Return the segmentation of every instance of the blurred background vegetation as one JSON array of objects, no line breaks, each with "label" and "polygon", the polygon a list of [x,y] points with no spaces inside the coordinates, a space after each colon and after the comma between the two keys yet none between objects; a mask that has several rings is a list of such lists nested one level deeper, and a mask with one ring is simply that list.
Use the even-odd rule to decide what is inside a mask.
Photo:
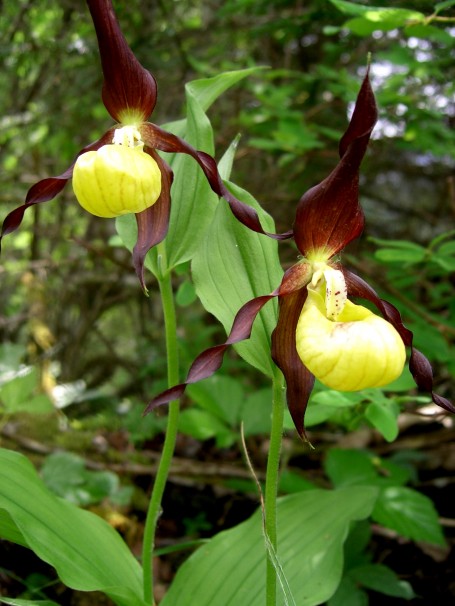
[{"label": "blurred background vegetation", "polygon": [[[289,229],[296,203],[304,191],[326,175],[336,162],[338,140],[347,123],[346,107],[353,102],[370,52],[372,57],[371,75],[380,110],[380,121],[362,171],[362,202],[367,215],[367,232],[355,252],[371,249],[367,237],[400,238],[424,245],[452,225],[455,209],[454,159],[455,155],[454,33],[453,8],[435,12],[435,3],[423,0],[412,3],[412,9],[388,17],[384,11],[368,18],[341,11],[343,2],[304,2],[231,0],[223,3],[190,1],[116,3],[119,20],[136,55],[154,74],[159,84],[159,100],[152,119],[159,124],[181,117],[185,82],[223,71],[258,65],[267,67],[220,99],[210,113],[217,139],[218,158],[236,134],[242,134],[232,179],[250,191],[277,220],[277,230]],[[130,390],[145,362],[143,344],[158,343],[159,313],[139,293],[130,270],[128,253],[107,245],[114,232],[113,222],[101,221],[79,211],[69,185],[58,201],[35,209],[27,215],[27,227],[4,241],[0,303],[6,314],[0,326],[2,340],[25,343],[30,336],[30,310],[49,327],[62,382],[83,378],[91,388],[106,383]],[[80,2],[46,0],[38,5],[30,2],[3,2],[1,15],[0,132],[1,207],[3,216],[22,201],[29,186],[38,179],[62,172],[82,146],[98,137],[111,122],[100,100],[101,76],[95,38],[87,9]],[[119,334],[115,327],[118,316],[130,324]],[[383,266],[375,275],[380,281],[385,274]],[[387,2],[387,7],[401,6],[399,2]],[[418,10],[428,18],[423,25]]]},{"label": "blurred background vegetation", "polygon": [[[416,342],[435,366],[438,392],[454,399],[455,271],[454,217],[455,213],[455,2],[386,1],[380,10],[367,1],[351,3],[326,0],[180,0],[148,2],[131,0],[114,2],[123,31],[141,63],[157,77],[159,97],[152,121],[161,124],[181,118],[184,110],[184,85],[187,81],[245,67],[264,67],[220,98],[210,111],[218,159],[239,132],[241,137],[231,179],[252,193],[275,218],[279,232],[289,229],[298,200],[305,190],[326,176],[337,162],[337,142],[344,130],[371,53],[371,77],[381,114],[361,174],[361,198],[368,222],[364,236],[347,251],[345,259],[401,309],[406,323],[415,331]],[[27,447],[28,439],[38,440],[48,455],[55,447],[79,451],[94,458],[107,450],[127,451],[135,443],[159,452],[162,417],[140,420],[143,402],[164,385],[166,372],[160,303],[152,284],[150,300],[143,296],[131,267],[130,254],[119,245],[113,221],[100,220],[81,211],[69,185],[57,200],[30,210],[20,230],[4,239],[0,268],[0,407],[4,444]],[[103,133],[111,123],[100,98],[102,80],[95,35],[86,5],[76,0],[4,1],[0,3],[0,212],[2,217],[22,202],[28,189],[36,180],[63,172],[80,148]],[[187,268],[183,266],[175,287],[178,292],[182,369],[205,347],[221,340],[222,332],[192,296]],[[453,473],[455,453],[448,447],[455,434],[449,422],[436,423],[411,435],[410,445],[420,451],[443,445],[430,464],[443,476]],[[233,441],[212,427],[205,431],[188,421],[184,433],[195,440],[182,446],[181,455],[210,460],[237,456],[216,448],[231,446]],[[325,431],[332,432],[324,447],[342,439],[346,430],[362,428],[368,419],[354,414],[331,426],[318,426],[323,451]],[[214,521],[196,517],[184,527],[189,533],[213,527]],[[233,354],[224,369],[241,377],[244,366]],[[287,243],[281,246],[283,266],[295,261],[295,251]],[[242,387],[264,389],[260,377],[250,373]],[[41,424],[36,415],[19,416],[32,410],[44,413]],[[60,411],[50,424],[48,415],[56,407]],[[259,441],[255,446],[259,461],[264,453]],[[20,418],[19,431],[11,422]]]}]

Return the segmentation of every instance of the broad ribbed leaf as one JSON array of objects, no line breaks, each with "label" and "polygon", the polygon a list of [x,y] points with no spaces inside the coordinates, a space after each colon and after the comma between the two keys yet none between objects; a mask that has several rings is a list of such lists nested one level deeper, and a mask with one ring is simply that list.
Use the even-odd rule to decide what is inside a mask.
[{"label": "broad ribbed leaf", "polygon": [[[63,583],[72,588],[84,591],[103,591],[120,606],[145,606],[142,596],[142,583],[140,566],[115,530],[101,518],[90,512],[82,510],[52,494],[44,485],[29,460],[21,454],[2,449],[0,453],[0,511],[6,511],[29,547],[43,560],[54,567]],[[7,534],[6,538],[15,538]]]},{"label": "broad ribbed leaf", "polygon": [[28,547],[27,543],[22,534],[7,511],[0,509],[0,538],[7,540],[16,544]]},{"label": "broad ribbed leaf", "polygon": [[[346,490],[329,491],[313,490],[295,494],[278,500],[278,558],[290,587],[295,603],[301,606],[311,606],[323,603],[333,594],[340,581],[343,568],[343,545],[353,520],[363,519],[369,515],[375,503],[377,492],[375,488],[353,487]],[[265,548],[262,527],[261,513],[257,511],[249,520],[232,529],[219,534],[193,554],[179,570],[160,606],[236,606],[240,605],[261,606],[265,603]],[[277,606],[283,606],[283,596],[278,594]]]},{"label": "broad ribbed leaf", "polygon": [[[172,197],[170,229],[166,241],[168,265],[171,268],[192,258],[215,213],[218,196],[212,191],[206,177],[199,166],[192,157],[186,154],[177,154],[172,157],[171,164],[175,177],[171,193]],[[205,113],[220,95],[242,79],[252,73],[255,69],[249,69],[223,73],[213,78],[197,80],[185,85],[187,109],[187,121],[178,130],[181,137],[196,149],[214,156],[213,130]]]},{"label": "broad ribbed leaf", "polygon": [[445,545],[444,539],[436,510],[431,500],[424,495],[410,488],[401,486],[391,486],[382,491],[373,512],[372,516],[375,521],[394,530],[400,535],[416,541],[423,541],[438,545]]},{"label": "broad ribbed leaf", "polygon": [[[236,313],[247,301],[259,296],[269,294],[279,286],[283,274],[278,256],[276,241],[248,230],[235,219],[226,204],[221,201],[217,206],[215,216],[209,230],[193,260],[192,269],[197,293],[204,307],[222,323],[227,333],[230,331]],[[237,352],[249,363],[268,376],[272,376],[274,369],[270,351],[270,339],[277,322],[277,307],[275,301],[270,301],[259,314],[255,322],[250,340],[236,345]],[[231,183],[230,188],[236,197],[255,208],[264,227],[270,231],[274,231],[274,224],[271,218],[248,193]]]}]

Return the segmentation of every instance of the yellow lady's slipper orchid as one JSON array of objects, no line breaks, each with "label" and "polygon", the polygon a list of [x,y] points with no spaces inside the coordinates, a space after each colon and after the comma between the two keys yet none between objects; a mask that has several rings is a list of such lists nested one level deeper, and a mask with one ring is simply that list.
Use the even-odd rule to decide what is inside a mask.
[{"label": "yellow lady's slipper orchid", "polygon": [[215,160],[209,153],[196,149],[182,138],[148,121],[157,103],[157,84],[152,74],[142,66],[129,46],[119,26],[111,0],[87,0],[97,37],[103,75],[102,98],[105,107],[116,123],[95,141],[86,146],[78,153],[76,162],[59,175],[42,179],[30,187],[23,203],[8,214],[0,227],[0,247],[3,237],[19,228],[27,210],[37,204],[52,200],[61,192],[74,173],[74,190],[81,205],[92,214],[107,218],[134,212],[137,225],[137,240],[132,252],[132,262],[141,285],[145,293],[144,262],[148,251],[163,241],[168,233],[171,215],[171,188],[174,173],[166,160],[159,155],[159,151],[174,154],[185,154],[194,159],[201,169],[212,191],[227,201],[235,217],[248,228],[277,240],[289,239],[293,234],[291,230],[281,234],[265,232],[256,209],[236,198],[224,183]]},{"label": "yellow lady's slipper orchid", "polygon": [[144,152],[142,145],[133,146],[113,144],[103,146],[96,151],[90,151],[80,155],[74,167],[73,178],[73,189],[79,204],[86,210],[92,214],[100,217],[109,218],[131,213],[140,213],[154,204],[159,198],[161,191],[161,172],[156,161],[148,154]]},{"label": "yellow lady's slipper orchid", "polygon": [[[409,368],[418,388],[431,394],[433,402],[445,410],[455,414],[455,406],[446,398],[433,392],[433,373],[429,361],[413,346],[413,334],[403,323],[399,311],[389,302],[380,298],[373,288],[361,278],[342,266],[336,257],[347,245],[361,234],[364,224],[364,217],[358,198],[359,168],[377,117],[377,110],[367,71],[349,125],[339,144],[340,160],[327,178],[307,191],[300,199],[296,210],[293,237],[301,258],[285,272],[280,285],[269,294],[258,296],[246,302],[237,312],[227,339],[224,343],[205,350],[195,359],[183,383],[173,386],[154,397],[147,406],[145,413],[181,397],[187,386],[210,376],[220,368],[226,348],[251,337],[254,320],[266,303],[277,297],[279,301],[278,321],[271,337],[271,356],[286,380],[288,408],[299,435],[306,440],[304,424],[305,412],[316,377],[334,390],[355,391],[388,384],[401,374],[405,360],[405,347],[410,347]],[[381,312],[382,317],[351,301],[351,296],[369,301]]]},{"label": "yellow lady's slipper orchid", "polygon": [[342,311],[335,320],[328,318],[326,303],[318,290],[308,287],[308,296],[297,324],[296,335],[296,346],[297,352],[304,365],[323,383],[330,388],[341,391],[353,391],[386,385],[401,375],[406,358],[405,347],[397,330],[388,322],[364,307],[347,300]]}]

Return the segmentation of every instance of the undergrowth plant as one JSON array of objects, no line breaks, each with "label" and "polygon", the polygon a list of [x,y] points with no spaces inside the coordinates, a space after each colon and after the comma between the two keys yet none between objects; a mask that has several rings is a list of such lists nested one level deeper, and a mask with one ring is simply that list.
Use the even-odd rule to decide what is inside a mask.
[{"label": "undergrowth plant", "polygon": [[[87,0],[98,38],[104,80],[103,103],[116,123],[95,142],[83,148],[71,166],[63,174],[40,181],[30,188],[24,204],[10,213],[3,222],[2,237],[16,230],[29,207],[54,199],[71,179],[75,197],[86,211],[104,218],[115,217],[118,234],[131,253],[140,285],[147,295],[146,278],[152,273],[158,285],[162,305],[167,356],[168,389],[152,398],[144,413],[170,402],[161,457],[148,508],[139,562],[116,531],[100,517],[77,506],[91,503],[91,476],[82,472],[78,459],[67,460],[87,492],[70,491],[72,502],[57,495],[68,496],[68,487],[52,480],[52,460],[48,460],[40,478],[29,459],[8,449],[0,451],[0,536],[30,549],[55,568],[62,582],[75,590],[104,592],[119,606],[154,605],[152,560],[162,501],[179,429],[202,439],[213,436],[221,448],[239,440],[242,423],[244,436],[269,431],[268,461],[264,486],[258,488],[261,507],[247,522],[218,534],[196,550],[180,568],[161,604],[165,606],[290,605],[308,606],[328,602],[332,606],[353,601],[364,588],[407,599],[413,597],[412,587],[400,581],[389,568],[370,563],[363,552],[369,536],[353,541],[369,518],[412,540],[445,543],[431,501],[407,485],[411,479],[404,468],[378,459],[364,451],[332,450],[325,461],[325,472],[332,485],[331,491],[300,483],[289,475],[282,489],[288,495],[278,498],[283,427],[294,427],[310,449],[306,428],[328,420],[352,429],[356,423],[369,423],[391,441],[398,435],[397,418],[404,400],[398,385],[409,348],[409,370],[417,386],[443,410],[455,412],[452,402],[434,392],[431,365],[413,343],[413,333],[403,325],[397,306],[379,297],[375,289],[341,263],[341,251],[363,231],[364,217],[358,199],[359,169],[378,115],[367,69],[349,125],[339,144],[339,161],[328,177],[305,193],[297,204],[293,230],[277,235],[273,220],[250,194],[229,180],[237,142],[228,147],[219,163],[215,163],[213,135],[206,111],[224,91],[252,73],[253,69],[225,73],[186,84],[186,118],[162,127],[148,121],[158,97],[154,77],[140,65],[123,36],[109,0]],[[184,263],[190,263],[195,292],[205,308],[221,322],[228,333],[227,340],[204,351],[195,360],[184,382],[180,383],[177,319],[173,278]],[[229,345],[233,345],[243,360],[266,376],[271,387],[246,395],[246,387],[230,376],[214,376]],[[278,253],[279,241],[293,238],[300,259],[283,273]],[[440,241],[433,262],[444,268],[453,263],[452,249]],[[108,495],[123,499],[114,478],[103,475]],[[6,604],[56,604],[48,600],[2,598]],[[186,388],[195,405],[181,413],[179,401]],[[412,260],[423,260],[420,249],[397,247]],[[388,260],[384,247],[377,252],[378,261]]]}]

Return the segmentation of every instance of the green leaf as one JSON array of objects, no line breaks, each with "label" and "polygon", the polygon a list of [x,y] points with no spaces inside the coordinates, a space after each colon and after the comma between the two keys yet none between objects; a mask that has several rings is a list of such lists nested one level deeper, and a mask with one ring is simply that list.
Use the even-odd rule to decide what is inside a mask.
[{"label": "green leaf", "polygon": [[177,290],[175,299],[177,304],[183,307],[192,304],[197,298],[197,297],[193,283],[189,280],[185,280],[187,281],[182,282]]},{"label": "green leaf", "polygon": [[101,591],[105,593],[120,606],[145,606],[142,596],[142,576],[140,566],[118,534],[107,522],[90,512],[79,509],[73,505],[56,497],[46,488],[28,459],[19,453],[0,449],[0,509],[9,514],[30,548],[40,558],[54,567],[63,583],[72,588],[84,591]]},{"label": "green leaf", "polygon": [[371,525],[369,520],[363,520],[354,524],[351,528],[344,547],[345,559],[345,571],[365,563],[369,562],[369,555],[367,552],[368,546],[370,543],[372,534]]},{"label": "green leaf", "polygon": [[355,485],[371,485],[384,487],[391,486],[399,486],[406,483],[410,478],[409,470],[364,451],[351,449],[340,449],[334,448],[329,450],[324,465],[325,471],[335,486],[340,487]]},{"label": "green leaf", "polygon": [[47,487],[59,496],[79,506],[87,506],[91,504],[98,503],[107,497],[114,497],[121,491],[118,476],[110,471],[91,471],[86,469],[84,460],[79,456],[66,452],[57,452],[47,456],[41,469],[41,475]]},{"label": "green leaf", "polygon": [[445,0],[441,2],[440,2],[435,5],[435,12],[438,13],[441,11],[451,7],[455,5],[455,0]]},{"label": "green leaf", "polygon": [[28,547],[28,545],[22,534],[7,511],[0,509],[0,537],[4,539],[22,546]]},{"label": "green leaf", "polygon": [[392,249],[382,249],[375,252],[374,255],[377,260],[388,263],[401,263],[415,264],[419,263],[424,260],[425,256],[425,252],[419,252],[411,249],[407,250],[400,250],[390,248]]},{"label": "green leaf", "polygon": [[432,262],[438,265],[447,272],[451,273],[455,271],[455,258],[452,256],[443,256],[437,253],[436,253],[431,257]]},{"label": "green leaf", "polygon": [[341,581],[334,595],[330,599],[327,604],[327,606],[368,606],[369,602],[368,596],[365,591],[359,588],[357,584],[353,580],[348,577],[344,577]]},{"label": "green leaf", "polygon": [[426,40],[430,40],[449,47],[454,45],[455,43],[454,37],[448,32],[450,31],[432,25],[420,23],[419,24],[408,26],[405,31],[406,36],[420,38]]},{"label": "green leaf", "polygon": [[391,31],[397,27],[394,23],[387,20],[379,21],[370,20],[369,18],[359,17],[348,20],[344,23],[344,27],[350,30],[350,31],[358,36],[370,37],[375,31]]},{"label": "green leaf", "polygon": [[239,427],[240,411],[244,402],[244,392],[240,382],[232,378],[220,375],[216,375],[198,383],[188,386],[187,392],[196,403],[214,416],[226,423],[232,427]]},{"label": "green leaf", "polygon": [[180,412],[179,423],[179,431],[187,435],[189,435],[199,440],[205,440],[215,438],[218,447],[223,448],[232,445],[236,439],[236,434],[230,430],[227,426],[216,417],[206,411],[195,408],[190,408]]},{"label": "green leaf", "polygon": [[419,263],[424,260],[427,255],[427,250],[423,247],[412,242],[396,240],[387,241],[387,240],[374,239],[370,239],[378,245],[382,245],[385,247],[376,251],[374,255],[378,260],[385,262],[405,263],[414,264]]},{"label": "green leaf", "polygon": [[342,393],[331,390],[323,390],[311,397],[305,416],[305,426],[310,427],[322,423],[329,419],[341,409],[352,407],[359,403],[363,398],[362,392]]},{"label": "green leaf", "polygon": [[[199,245],[200,240],[209,226],[216,208],[218,197],[211,189],[206,177],[197,163],[193,158],[185,154],[174,154],[170,160],[170,164],[174,172],[174,180],[171,190],[171,196],[172,200],[169,230],[166,240],[166,247],[168,259],[166,269],[170,269],[192,258]],[[186,89],[187,108],[186,141],[198,150],[204,151],[213,157],[214,151],[213,132],[209,121],[202,108],[191,93],[191,88],[187,84]]]},{"label": "green leaf", "polygon": [[188,84],[186,88],[190,91],[191,96],[195,99],[204,111],[207,111],[214,102],[227,90],[245,78],[265,68],[261,66],[238,70],[225,72],[211,78],[194,80]]},{"label": "green leaf", "polygon": [[[185,154],[175,154],[170,163],[174,173],[174,180],[171,193],[172,197],[171,214],[169,232],[166,239],[166,247],[168,258],[168,269],[193,258],[200,241],[210,224],[215,212],[218,197],[211,189],[201,169],[194,159]],[[185,86],[187,109],[187,116],[182,135],[192,146],[213,156],[214,148],[212,127],[205,113],[214,101],[224,92],[241,80],[255,71],[251,69],[222,73],[212,78],[197,80],[189,83]]]},{"label": "green leaf", "polygon": [[241,414],[241,420],[243,423],[244,436],[263,434],[269,434],[271,427],[272,388],[264,388],[257,391],[246,398]]},{"label": "green leaf", "polygon": [[[227,333],[230,329],[235,316],[241,306],[254,297],[271,293],[281,283],[282,271],[278,256],[277,242],[272,239],[249,230],[235,219],[226,203],[222,199],[217,207],[214,219],[209,230],[192,262],[192,271],[197,293],[204,307],[222,323]],[[277,303],[272,301],[265,306],[256,319],[250,339],[234,347],[245,360],[268,376],[272,376],[275,368],[271,358],[270,347],[270,338],[277,321]],[[249,193],[230,183],[229,187],[236,197],[255,208],[265,229],[274,232],[274,221],[259,205]]]},{"label": "green leaf", "polygon": [[368,240],[379,246],[401,249],[406,250],[413,250],[417,251],[426,250],[421,246],[413,242],[405,240],[392,240],[369,237]]},{"label": "green leaf", "polygon": [[437,513],[431,500],[424,495],[410,488],[398,486],[385,488],[381,493],[372,514],[373,519],[380,524],[392,529],[401,535],[415,541],[424,541],[438,545],[446,545],[442,532]]},{"label": "green leaf", "polygon": [[377,474],[372,463],[371,457],[368,453],[361,451],[346,449],[331,449],[327,454],[324,466],[326,472],[333,484],[337,487],[343,487],[358,484],[374,484],[377,478]]},{"label": "green leaf", "polygon": [[295,472],[286,470],[280,475],[279,482],[279,492],[282,494],[289,494],[302,492],[308,490],[313,490],[317,488],[313,483],[309,481],[301,475]]},{"label": "green leaf", "polygon": [[441,255],[442,256],[454,256],[455,254],[455,241],[450,241],[452,242],[445,242],[440,245],[437,250],[437,253]]},{"label": "green leaf", "polygon": [[372,401],[367,407],[365,411],[365,417],[383,436],[389,443],[395,440],[399,433],[398,420],[399,409],[395,402],[391,401]]},{"label": "green leaf", "polygon": [[397,575],[392,570],[386,566],[378,564],[369,564],[353,569],[349,571],[349,576],[359,584],[367,588],[388,596],[400,598],[407,600],[416,597],[410,584],[405,581],[401,581]]},{"label": "green leaf", "polygon": [[[351,521],[365,518],[369,515],[377,496],[376,490],[368,487],[356,487],[346,490],[329,491],[313,490],[280,498],[277,503],[279,546],[277,555],[296,603],[300,606],[314,606],[328,600],[340,582],[343,565],[343,546]],[[253,606],[262,606],[265,602],[265,565],[266,553],[262,531],[261,511],[257,511],[249,520],[232,529],[220,533],[197,551],[181,566],[168,592],[162,601],[160,606],[230,606],[234,604]]]},{"label": "green leaf", "polygon": [[330,2],[338,8],[342,12],[354,16],[358,16],[370,20],[379,24],[383,22],[392,22],[397,27],[404,25],[409,21],[424,21],[425,15],[418,11],[401,8],[377,7],[340,0],[330,0]]}]

